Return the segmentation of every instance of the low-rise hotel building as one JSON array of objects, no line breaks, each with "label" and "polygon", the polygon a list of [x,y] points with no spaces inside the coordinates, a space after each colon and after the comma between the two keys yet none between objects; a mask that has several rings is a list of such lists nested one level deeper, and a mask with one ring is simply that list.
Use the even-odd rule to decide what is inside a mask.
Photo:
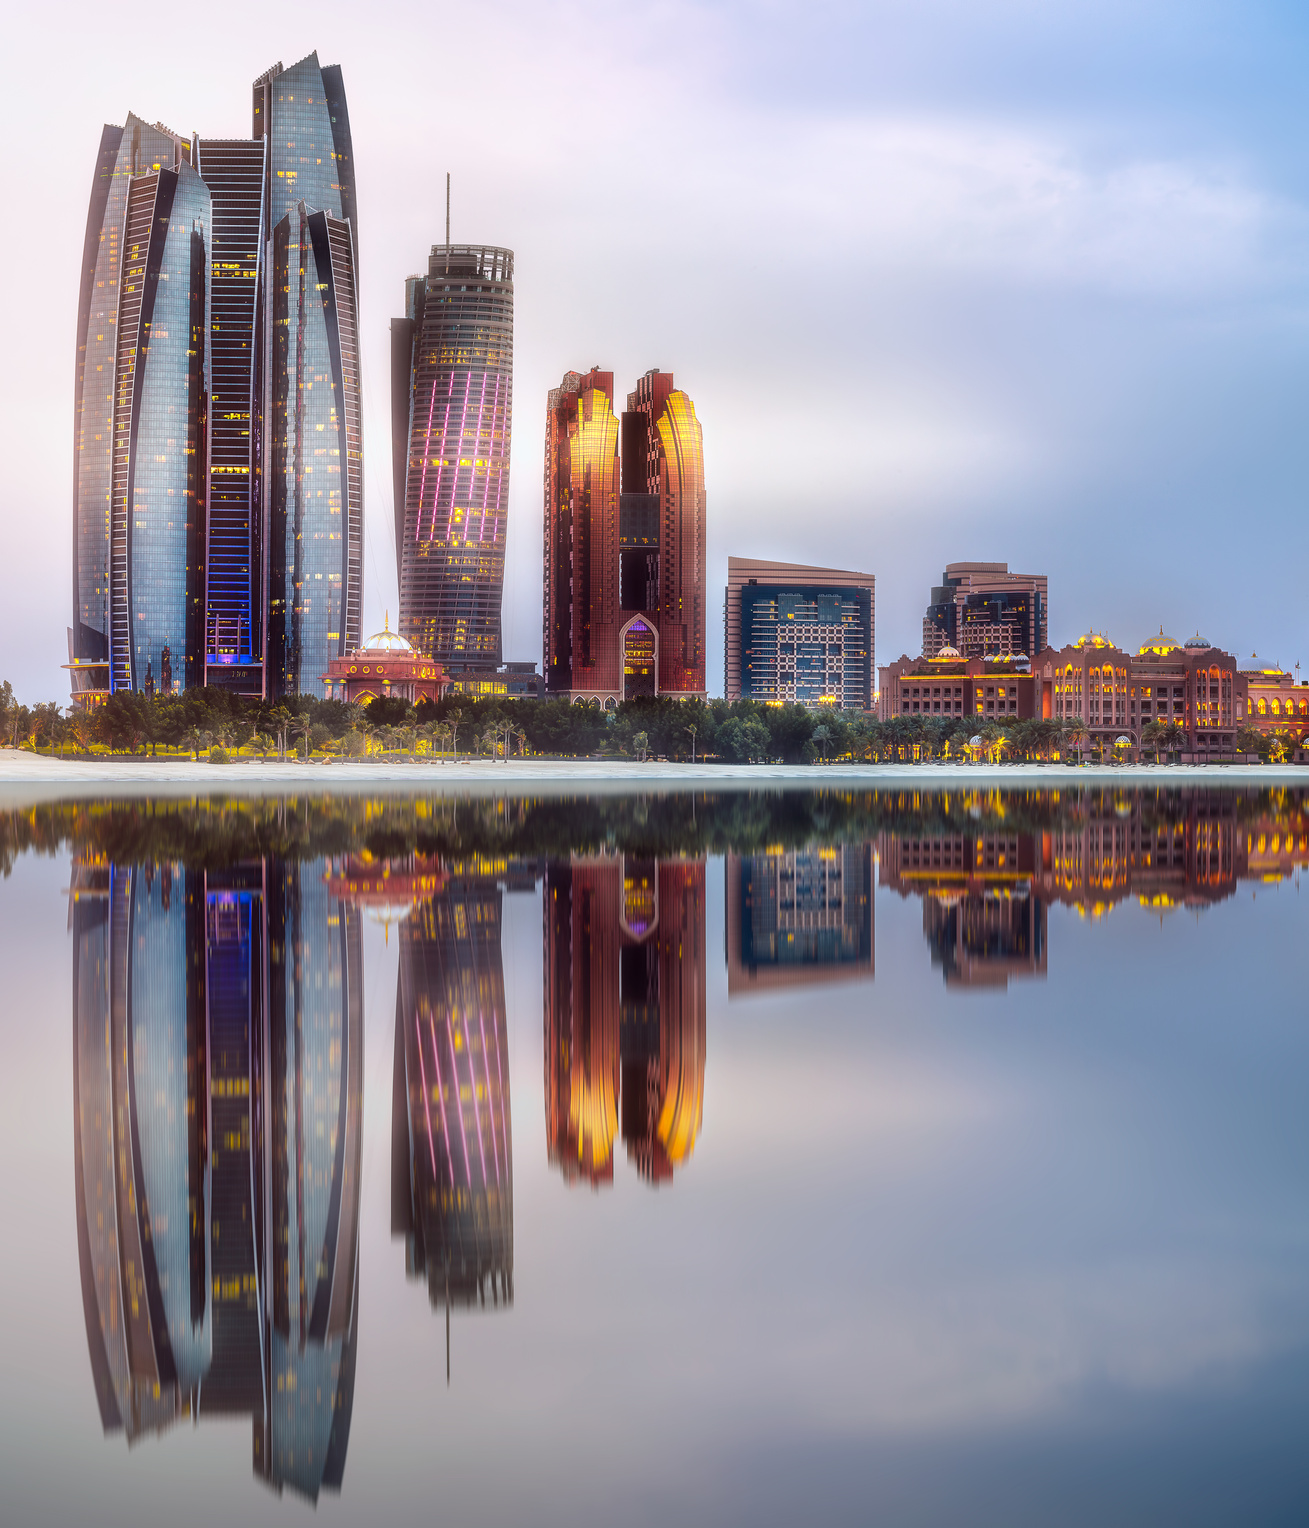
[{"label": "low-rise hotel building", "polygon": [[1247,720],[1249,725],[1264,733],[1292,731],[1302,739],[1309,730],[1309,680],[1296,685],[1293,674],[1253,654],[1240,665],[1239,671],[1247,686]]},{"label": "low-rise hotel building", "polygon": [[1236,733],[1247,721],[1247,683],[1234,658],[1198,634],[1182,644],[1160,631],[1132,654],[1116,646],[1103,634],[1089,633],[1061,649],[1047,648],[1037,656],[1033,666],[1039,690],[1037,716],[1068,722],[1079,718],[1095,743],[1113,742],[1121,735],[1139,746],[1143,729],[1153,721],[1179,725],[1186,733],[1185,751],[1202,754],[1235,752]]},{"label": "low-rise hotel building", "polygon": [[1024,657],[990,657],[966,659],[955,649],[946,645],[932,658],[911,658],[904,654],[897,662],[879,669],[878,719],[885,721],[904,716],[956,717],[960,720],[1027,720],[1038,714],[1035,682]]}]

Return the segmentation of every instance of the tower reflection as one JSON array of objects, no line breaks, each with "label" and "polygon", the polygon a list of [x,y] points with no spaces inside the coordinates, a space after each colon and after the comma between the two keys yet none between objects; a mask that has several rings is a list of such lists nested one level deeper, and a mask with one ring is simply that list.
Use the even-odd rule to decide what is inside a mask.
[{"label": "tower reflection", "polygon": [[362,985],[358,915],[324,885],[323,861],[257,860],[216,874],[174,863],[138,866],[85,859],[74,866],[71,918],[74,941],[74,1081],[78,1236],[87,1337],[102,1424],[133,1441],[184,1416],[250,1415],[254,1471],[277,1491],[287,1486],[311,1499],[341,1485],[350,1423],[355,1364],[362,1079]]},{"label": "tower reflection", "polygon": [[595,1187],[613,1180],[615,1146],[619,1133],[638,1175],[653,1184],[666,1181],[690,1159],[702,1122],[706,1027],[705,865],[704,859],[652,859],[600,854],[550,862],[546,868],[543,900],[545,1073],[548,1160],[571,1182],[586,1181]]},{"label": "tower reflection", "polygon": [[507,1305],[513,1301],[513,1220],[512,1149],[506,1009],[501,942],[503,890],[494,875],[456,870],[439,875],[436,890],[419,902],[401,925],[394,1058],[392,1129],[392,1235],[405,1239],[407,1273],[426,1279],[432,1307]]},{"label": "tower reflection", "polygon": [[727,971],[729,999],[756,992],[854,980],[871,980],[874,974],[874,895],[871,845],[865,842],[814,846],[796,850],[773,849],[756,855],[726,854]]}]

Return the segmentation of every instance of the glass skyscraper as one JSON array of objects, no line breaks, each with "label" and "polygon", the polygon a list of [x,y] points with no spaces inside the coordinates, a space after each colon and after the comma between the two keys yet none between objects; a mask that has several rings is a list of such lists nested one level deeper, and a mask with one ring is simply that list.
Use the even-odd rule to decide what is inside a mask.
[{"label": "glass skyscraper", "polygon": [[104,128],[92,188],[82,269],[75,390],[74,620],[69,641],[74,698],[88,704],[113,691],[215,684],[253,695],[318,691],[327,664],[361,639],[362,462],[352,148],[340,70],[310,56],[287,70],[279,64],[254,83],[252,139],[186,139],[129,115],[125,128]]},{"label": "glass skyscraper", "polygon": [[406,281],[405,317],[392,320],[392,441],[397,562],[400,591],[399,630],[417,650],[451,668],[498,666],[502,660],[501,620],[512,418],[514,252],[493,246],[433,245],[427,276],[415,275]]}]

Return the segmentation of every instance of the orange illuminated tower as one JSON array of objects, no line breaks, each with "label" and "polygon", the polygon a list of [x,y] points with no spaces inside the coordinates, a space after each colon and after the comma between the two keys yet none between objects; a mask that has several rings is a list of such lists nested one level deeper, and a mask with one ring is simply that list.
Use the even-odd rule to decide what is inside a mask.
[{"label": "orange illuminated tower", "polygon": [[544,885],[545,1020],[545,1080],[548,1159],[570,1180],[585,1179],[595,1186],[612,1181],[614,1141],[618,1127],[619,1061],[618,903],[621,871],[616,857],[550,863]]},{"label": "orange illuminated tower", "polygon": [[612,1182],[616,1137],[620,1134],[639,1175],[651,1182],[667,1181],[690,1158],[701,1126],[706,1032],[705,861],[641,860],[620,856],[594,856],[549,864],[545,884],[545,1067],[548,1158],[571,1181]]},{"label": "orange illuminated tower", "polygon": [[640,379],[620,416],[615,414],[613,374],[594,368],[587,375],[570,371],[549,395],[545,475],[544,562],[544,662],[548,692],[613,710],[621,700],[658,695],[686,698],[705,695],[706,525],[702,431],[689,395],[675,388],[672,374],[653,370]]}]

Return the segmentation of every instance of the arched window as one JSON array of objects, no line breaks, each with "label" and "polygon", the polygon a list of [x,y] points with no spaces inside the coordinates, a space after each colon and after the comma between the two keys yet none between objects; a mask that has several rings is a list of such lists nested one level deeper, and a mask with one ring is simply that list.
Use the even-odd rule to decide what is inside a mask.
[{"label": "arched window", "polygon": [[1257,702],[1257,710],[1259,715],[1266,715],[1267,703],[1263,698],[1260,698]]}]

